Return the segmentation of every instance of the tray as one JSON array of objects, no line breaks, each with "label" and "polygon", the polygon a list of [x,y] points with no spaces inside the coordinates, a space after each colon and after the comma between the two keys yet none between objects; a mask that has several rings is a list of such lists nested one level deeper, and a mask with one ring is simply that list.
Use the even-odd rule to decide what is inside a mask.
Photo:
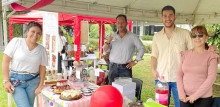
[{"label": "tray", "polygon": [[62,100],[68,101],[77,100],[81,98],[82,98],[82,93],[81,96],[77,98],[69,99],[64,99],[60,97],[58,97]]}]

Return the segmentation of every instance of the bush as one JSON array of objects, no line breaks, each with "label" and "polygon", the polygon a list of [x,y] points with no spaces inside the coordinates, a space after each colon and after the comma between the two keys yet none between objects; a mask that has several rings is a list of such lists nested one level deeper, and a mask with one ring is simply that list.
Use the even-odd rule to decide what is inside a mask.
[{"label": "bush", "polygon": [[142,40],[152,40],[153,38],[153,36],[151,35],[142,35],[144,36],[140,36]]},{"label": "bush", "polygon": [[89,44],[86,44],[86,48],[89,49],[89,47],[92,47],[94,50],[95,51],[99,50],[98,49],[99,43],[98,39],[90,39],[89,42]]},{"label": "bush", "polygon": [[146,50],[145,53],[151,53],[152,49],[152,48],[151,44],[145,43],[147,44],[144,44]]},{"label": "bush", "polygon": [[89,37],[92,38],[98,39],[99,37],[99,25],[97,24],[90,24],[89,27],[90,25],[89,30]]},{"label": "bush", "polygon": [[[99,25],[97,24],[90,24],[89,27],[90,25],[89,30],[90,28],[89,33],[89,37],[94,39],[98,39],[99,37]],[[114,32],[113,31],[113,27],[112,29],[113,25],[107,24],[105,24],[105,35],[109,34],[113,34]]]}]

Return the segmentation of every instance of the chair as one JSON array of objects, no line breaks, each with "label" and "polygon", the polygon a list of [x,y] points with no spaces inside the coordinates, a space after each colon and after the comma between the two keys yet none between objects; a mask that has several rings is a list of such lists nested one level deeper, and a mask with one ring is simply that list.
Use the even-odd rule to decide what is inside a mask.
[{"label": "chair", "polygon": [[220,97],[216,97],[214,98],[213,107],[220,107]]},{"label": "chair", "polygon": [[132,78],[132,82],[135,82],[136,84],[136,92],[135,96],[137,99],[137,101],[140,101],[141,99],[141,93],[143,82],[143,81],[137,78]]}]

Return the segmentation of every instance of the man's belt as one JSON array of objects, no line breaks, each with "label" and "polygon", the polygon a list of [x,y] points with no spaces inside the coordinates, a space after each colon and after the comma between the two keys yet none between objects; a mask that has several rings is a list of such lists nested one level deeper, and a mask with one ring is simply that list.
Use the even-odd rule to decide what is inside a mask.
[{"label": "man's belt", "polygon": [[114,63],[110,63],[111,65],[116,66],[126,67],[127,64],[120,64]]}]

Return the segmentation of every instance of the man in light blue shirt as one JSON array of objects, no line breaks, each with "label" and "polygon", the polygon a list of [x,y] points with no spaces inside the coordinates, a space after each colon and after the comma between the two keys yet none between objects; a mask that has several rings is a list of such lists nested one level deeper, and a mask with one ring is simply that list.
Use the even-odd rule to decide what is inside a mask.
[{"label": "man in light blue shirt", "polygon": [[[114,35],[110,35],[107,41],[106,43],[105,41],[104,50],[107,53],[111,52],[110,53],[109,59],[110,61],[108,78],[109,82],[110,85],[113,82],[115,77],[132,77],[132,67],[138,63],[138,61],[142,60],[143,54],[144,56],[145,49],[144,45],[138,37],[138,36],[130,32],[126,29],[127,23],[127,18],[125,15],[121,14],[116,17],[116,25],[118,30]],[[132,60],[133,57],[136,51],[137,48],[138,52],[135,60]]]}]

